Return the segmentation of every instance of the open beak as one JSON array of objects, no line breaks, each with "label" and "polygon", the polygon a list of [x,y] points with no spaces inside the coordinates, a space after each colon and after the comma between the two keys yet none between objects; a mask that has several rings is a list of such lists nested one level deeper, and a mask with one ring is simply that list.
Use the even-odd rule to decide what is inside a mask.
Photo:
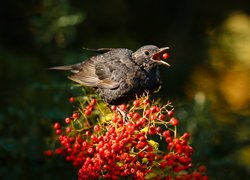
[{"label": "open beak", "polygon": [[160,48],[159,51],[154,54],[151,58],[152,60],[157,62],[160,63],[161,63],[167,66],[170,66],[170,64],[169,64],[163,60],[168,59],[164,57],[164,54],[168,52],[166,51],[171,48],[167,47],[162,47],[164,48]]}]

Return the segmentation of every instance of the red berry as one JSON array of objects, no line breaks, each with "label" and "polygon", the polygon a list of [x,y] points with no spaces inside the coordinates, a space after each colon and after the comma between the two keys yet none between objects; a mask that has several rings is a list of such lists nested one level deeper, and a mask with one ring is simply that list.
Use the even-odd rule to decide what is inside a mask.
[{"label": "red berry", "polygon": [[90,136],[91,134],[91,133],[88,129],[85,133],[86,136]]},{"label": "red berry", "polygon": [[208,180],[210,178],[208,176],[204,176],[203,175],[202,180]]},{"label": "red berry", "polygon": [[126,106],[125,104],[122,104],[118,107],[123,111],[125,111],[127,107]]},{"label": "red berry", "polygon": [[191,135],[190,134],[186,132],[187,133],[185,133],[181,136],[185,139],[189,138]]},{"label": "red berry", "polygon": [[68,124],[71,122],[71,119],[68,117],[65,118],[65,123]]},{"label": "red berry", "polygon": [[107,149],[105,149],[104,151],[104,155],[107,159],[111,154],[111,152]]},{"label": "red berry", "polygon": [[144,114],[146,115],[144,116],[148,116],[153,112],[149,109],[147,109]]},{"label": "red berry", "polygon": [[146,120],[145,118],[140,118],[138,122],[137,121],[137,126],[143,126],[145,124]]},{"label": "red berry", "polygon": [[82,146],[78,143],[75,143],[74,145],[74,149],[78,149]]},{"label": "red berry", "polygon": [[53,155],[53,151],[51,150],[47,150],[42,153],[46,156],[49,156]]},{"label": "red berry", "polygon": [[60,123],[59,122],[55,122],[54,125],[54,129],[60,129],[61,127]]},{"label": "red berry", "polygon": [[61,129],[56,129],[55,133],[58,135],[60,135],[62,133]]},{"label": "red berry", "polygon": [[138,141],[137,145],[135,146],[139,149],[143,149],[147,144],[146,142],[142,141]]},{"label": "red berry", "polygon": [[161,120],[163,120],[167,117],[163,114],[160,114],[158,118]]},{"label": "red berry", "polygon": [[90,149],[89,147],[87,151],[89,154],[93,154],[94,150],[91,146]]},{"label": "red berry", "polygon": [[170,134],[170,130],[167,130],[163,132],[163,137],[166,137],[164,138],[170,137],[171,133]]},{"label": "red berry", "polygon": [[201,175],[202,176],[200,173],[196,172],[194,172],[193,175],[194,179],[197,180],[201,179]]},{"label": "red berry", "polygon": [[86,110],[92,111],[94,108],[94,106],[92,105],[88,105],[86,108]]},{"label": "red berry", "polygon": [[174,113],[174,111],[172,110],[170,112],[169,110],[167,114],[169,117],[173,117]]},{"label": "red berry", "polygon": [[132,118],[132,117],[134,114],[134,112],[130,112],[126,115],[131,118]]},{"label": "red berry", "polygon": [[88,143],[85,141],[83,141],[82,144],[83,147],[87,147]]},{"label": "red berry", "polygon": [[118,117],[115,117],[111,120],[115,123],[117,123],[119,119]]},{"label": "red berry", "polygon": [[151,116],[151,120],[155,121],[157,119],[157,115],[155,114]]},{"label": "red berry", "polygon": [[200,172],[206,172],[206,167],[202,165],[198,168],[199,173]]},{"label": "red berry", "polygon": [[100,126],[99,125],[95,125],[94,127],[94,131],[98,132],[100,130]]},{"label": "red berry", "polygon": [[150,109],[152,113],[159,112],[160,110],[160,108],[156,106],[152,106]]},{"label": "red berry", "polygon": [[85,115],[88,116],[92,113],[92,111],[88,109],[87,108],[84,112]]},{"label": "red berry", "polygon": [[179,124],[179,120],[173,117],[172,117],[169,122],[171,122],[169,123],[175,126],[177,126]]},{"label": "red berry", "polygon": [[69,100],[70,103],[74,103],[75,102],[75,98],[74,97],[70,97]]},{"label": "red berry", "polygon": [[140,101],[138,100],[134,100],[133,103],[134,106],[136,107],[140,106]]},{"label": "red berry", "polygon": [[155,113],[156,111],[156,106],[152,106],[150,109],[152,113]]},{"label": "red berry", "polygon": [[130,171],[133,175],[136,171],[135,168],[131,168]]},{"label": "red berry", "polygon": [[71,117],[74,119],[77,119],[79,116],[79,114],[77,113],[73,113]]},{"label": "red berry", "polygon": [[65,131],[67,132],[65,133],[70,133],[71,132],[71,128],[69,127],[67,127]]},{"label": "red berry", "polygon": [[123,119],[121,118],[119,118],[117,122],[117,123],[122,124],[123,123]]},{"label": "red berry", "polygon": [[169,164],[165,161],[162,161],[164,162],[161,162],[159,166],[162,170],[164,168]]},{"label": "red berry", "polygon": [[156,127],[154,126],[150,126],[149,130],[149,134],[156,134]]},{"label": "red berry", "polygon": [[90,105],[95,105],[97,101],[96,99],[92,99],[90,103]]},{"label": "red berry", "polygon": [[164,53],[162,56],[163,59],[167,59],[169,56],[169,54],[168,53]]},{"label": "red berry", "polygon": [[140,118],[140,114],[136,112],[136,113],[133,114],[132,119],[137,120]]},{"label": "red berry", "polygon": [[161,133],[162,131],[161,127],[157,127],[156,130],[157,133]]},{"label": "red berry", "polygon": [[149,102],[148,98],[147,98],[143,100],[143,104],[148,104]]},{"label": "red berry", "polygon": [[111,108],[111,110],[115,111],[117,107],[114,105],[112,105]]}]

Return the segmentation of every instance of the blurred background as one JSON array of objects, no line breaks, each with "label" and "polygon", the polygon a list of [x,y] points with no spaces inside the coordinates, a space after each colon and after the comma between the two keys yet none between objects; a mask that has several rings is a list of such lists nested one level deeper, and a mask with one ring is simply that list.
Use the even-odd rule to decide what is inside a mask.
[{"label": "blurred background", "polygon": [[54,121],[61,121],[72,112],[73,108],[67,99],[75,93],[71,88],[71,83],[66,77],[68,73],[48,71],[46,68],[57,65],[64,65],[79,62],[91,55],[81,47],[99,48],[104,47],[123,47],[135,50],[142,45],[151,44],[159,46],[171,46],[171,51],[169,62],[172,68],[161,68],[161,72],[163,85],[159,94],[163,101],[172,100],[176,110],[176,116],[181,120],[180,131],[190,131],[194,137],[190,140],[195,149],[194,160],[197,165],[206,164],[211,179],[249,179],[250,175],[250,10],[250,2],[246,0],[231,1],[225,0],[196,1],[192,0],[177,1],[161,0],[150,1],[146,0],[111,0],[107,1],[95,0],[29,0],[25,1],[7,0],[1,2],[0,11],[0,76],[2,84],[0,88],[1,95],[0,108],[0,179],[77,179],[76,169],[59,157],[43,157],[43,151],[51,147],[52,125]]}]

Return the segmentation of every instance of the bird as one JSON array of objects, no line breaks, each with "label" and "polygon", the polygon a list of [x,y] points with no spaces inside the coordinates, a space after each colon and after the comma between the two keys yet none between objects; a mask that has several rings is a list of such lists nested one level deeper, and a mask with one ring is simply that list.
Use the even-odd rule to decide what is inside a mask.
[{"label": "bird", "polygon": [[97,52],[98,54],[78,63],[71,65],[51,67],[52,70],[67,70],[73,73],[67,77],[78,84],[94,88],[96,91],[105,102],[111,105],[119,105],[134,99],[145,93],[151,93],[157,90],[160,85],[160,80],[159,65],[163,65],[170,66],[170,64],[165,61],[169,55],[169,47],[160,48],[154,45],[146,45],[133,52],[132,50],[124,48],[100,48],[96,49],[84,48],[86,50]]}]

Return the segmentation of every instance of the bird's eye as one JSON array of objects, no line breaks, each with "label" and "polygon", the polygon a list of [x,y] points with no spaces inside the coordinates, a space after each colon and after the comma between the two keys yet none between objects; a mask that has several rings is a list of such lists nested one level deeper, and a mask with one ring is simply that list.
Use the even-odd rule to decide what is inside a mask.
[{"label": "bird's eye", "polygon": [[149,51],[145,51],[144,54],[148,56],[149,55],[150,55]]}]

